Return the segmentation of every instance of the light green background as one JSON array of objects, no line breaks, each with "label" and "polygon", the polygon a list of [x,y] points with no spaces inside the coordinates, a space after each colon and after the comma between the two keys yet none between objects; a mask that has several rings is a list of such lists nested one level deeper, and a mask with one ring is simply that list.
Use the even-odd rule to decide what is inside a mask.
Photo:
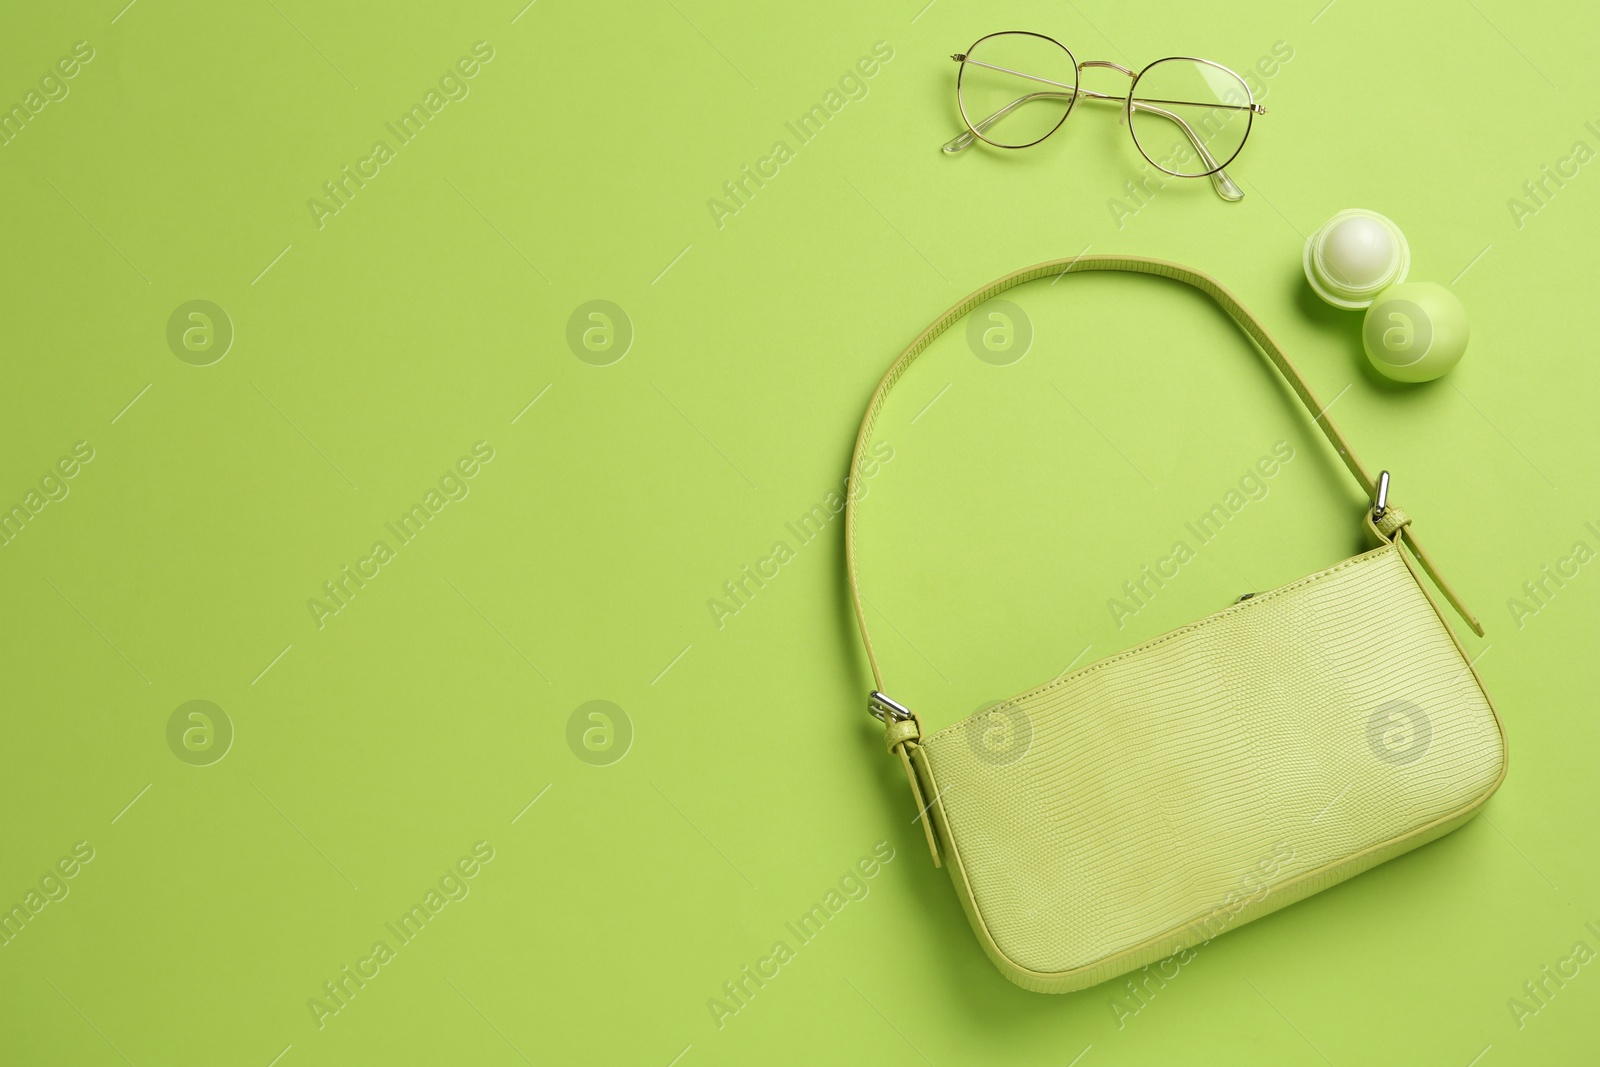
[{"label": "light green background", "polygon": [[[1578,1063],[1596,1056],[1600,964],[1590,964],[1521,1024],[1506,1003],[1600,926],[1594,702],[1600,581],[1591,563],[1536,614],[1517,620],[1507,602],[1600,527],[1594,399],[1600,169],[1590,163],[1518,220],[1507,203],[1582,142],[1600,149],[1594,11],[1583,5],[1310,3],[727,5],[707,0],[367,5],[110,1],[8,10],[0,38],[0,104],[18,103],[80,39],[95,55],[0,153],[5,229],[0,504],[19,503],[78,441],[95,455],[0,553],[5,691],[0,904],[10,909],[80,840],[95,854],[0,952],[0,1062],[23,1064],[678,1063]],[[1273,328],[1370,464],[1395,472],[1394,494],[1490,633],[1469,643],[1511,736],[1511,776],[1480,818],[1447,839],[1213,943],[1134,1015],[1114,984],[1061,998],[1018,991],[989,966],[921,843],[904,783],[862,708],[868,682],[843,593],[840,521],[805,546],[785,528],[839,486],[869,388],[914,332],[969,290],[1019,266],[1087,249],[1173,258],[1222,278]],[[1154,280],[1095,277],[1015,291],[1037,336],[1014,366],[982,364],[955,330],[903,382],[883,426],[896,454],[869,484],[862,553],[891,690],[940,726],[1000,697],[1351,554],[1361,502],[1329,451],[1251,349],[1198,297]],[[957,129],[950,53],[1000,28],[1033,28],[1132,67],[1177,52],[1249,69],[1282,41],[1293,57],[1260,77],[1268,109],[1233,172],[1248,196],[1226,205],[1202,182],[1172,182],[1132,214],[1111,207],[1142,162],[1113,115],[1086,111],[1028,153],[937,151]],[[1302,239],[1339,208],[1384,211],[1410,236],[1414,278],[1453,284],[1473,319],[1468,357],[1446,380],[1402,389],[1375,378],[1359,349],[1359,317],[1316,304],[1298,275]],[[1104,602],[1280,439],[1297,456],[1155,602],[1119,630]],[[480,840],[495,858],[320,1029],[308,1004]],[[306,605],[481,440],[495,457],[323,627]],[[481,40],[494,57],[320,229],[307,204]],[[168,316],[194,298],[222,306],[237,335],[219,363],[192,367],[167,347]],[[189,766],[167,746],[168,717],[195,698],[224,708],[236,735],[220,763]],[[635,336],[621,361],[594,367],[568,349],[568,316],[596,298],[625,308]],[[567,746],[568,716],[596,698],[624,708],[635,734],[623,760],[594,767]],[[895,856],[809,945],[785,930],[881,841]],[[786,129],[880,41],[893,55],[809,144]],[[720,1029],[706,1003],[782,938],[796,957]],[[707,602],[782,539],[795,557],[721,627]],[[706,202],[782,140],[794,157],[720,227]]]}]

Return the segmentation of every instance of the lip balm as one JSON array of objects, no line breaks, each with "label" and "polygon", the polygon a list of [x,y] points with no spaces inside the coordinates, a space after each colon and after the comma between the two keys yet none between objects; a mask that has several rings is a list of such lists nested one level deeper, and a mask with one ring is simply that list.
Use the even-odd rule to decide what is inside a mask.
[{"label": "lip balm", "polygon": [[1374,368],[1390,379],[1405,382],[1420,382],[1434,380],[1452,369],[1464,355],[1469,336],[1468,320],[1462,303],[1450,289],[1433,282],[1411,282],[1390,286],[1378,295],[1364,316],[1362,331],[1363,347]]},{"label": "lip balm", "polygon": [[1410,266],[1409,246],[1402,232],[1390,219],[1378,213],[1361,209],[1340,211],[1307,240],[1303,255],[1303,268],[1310,286],[1326,302],[1345,309],[1368,308],[1382,290],[1405,280]]}]

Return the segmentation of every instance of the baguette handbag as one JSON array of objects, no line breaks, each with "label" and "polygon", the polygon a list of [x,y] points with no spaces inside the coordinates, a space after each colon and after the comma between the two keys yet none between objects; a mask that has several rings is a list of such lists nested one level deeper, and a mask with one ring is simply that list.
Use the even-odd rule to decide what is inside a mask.
[{"label": "baguette handbag", "polygon": [[[887,748],[902,761],[935,865],[945,865],[981,947],[1007,978],[1028,990],[1059,993],[1082,989],[1174,955],[1443,835],[1466,822],[1498,787],[1507,770],[1504,730],[1479,678],[1418,568],[1479,636],[1483,632],[1418,542],[1405,512],[1387,500],[1388,473],[1374,481],[1281,348],[1233,295],[1206,274],[1177,264],[1131,256],[1087,255],[1019,270],[969,295],[924,330],[890,367],[872,395],[856,440],[851,470],[858,472],[889,391],[936,336],[994,295],[1029,281],[1088,271],[1126,271],[1193,285],[1217,303],[1281,373],[1373,504],[1360,521],[1375,547],[1283,587],[1249,596],[1208,617],[1035,687],[929,735],[912,709],[889,696],[872,646],[857,571],[858,497],[846,493],[846,566],[856,616],[874,682],[867,709],[885,725]],[[997,725],[1027,736],[1006,759],[986,758],[974,735]]]}]

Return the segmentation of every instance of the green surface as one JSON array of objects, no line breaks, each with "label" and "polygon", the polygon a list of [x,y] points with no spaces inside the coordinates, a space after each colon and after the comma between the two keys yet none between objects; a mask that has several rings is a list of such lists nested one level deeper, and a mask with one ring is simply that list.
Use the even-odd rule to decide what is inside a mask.
[{"label": "green surface", "polygon": [[[24,1064],[675,1063],[1577,1063],[1600,1037],[1600,872],[1594,850],[1599,524],[1595,423],[1600,114],[1593,11],[1579,4],[1281,5],[814,4],[762,9],[696,0],[335,8],[293,0],[228,5],[115,0],[8,11],[0,39],[0,105],[25,109],[0,146],[5,218],[0,503],[24,508],[0,551],[6,689],[0,903],[27,914],[0,950],[0,1062]],[[1018,991],[989,967],[921,842],[904,782],[863,710],[867,680],[844,596],[839,520],[804,539],[789,528],[840,487],[860,408],[881,371],[919,328],[967,291],[1013,268],[1090,249],[1167,257],[1214,273],[1273,327],[1370,464],[1394,471],[1394,494],[1490,633],[1469,643],[1510,732],[1511,775],[1484,815],[1451,837],[1208,945],[1142,1003],[1115,984],[1055,999]],[[1202,298],[1154,280],[1092,277],[1014,291],[1035,336],[1020,362],[983,363],[955,330],[906,378],[883,424],[895,453],[869,482],[862,551],[891,690],[938,726],[1038,681],[1343,558],[1356,548],[1357,492],[1264,364]],[[1086,58],[1210,57],[1254,75],[1268,109],[1231,172],[1248,195],[1227,205],[1201,180],[1127,191],[1148,172],[1113,113],[1085,111],[1029,152],[937,151],[958,128],[949,59],[982,33],[1015,26],[1055,34]],[[1471,316],[1471,348],[1448,378],[1409,388],[1380,380],[1361,353],[1360,316],[1321,306],[1299,276],[1303,235],[1351,205],[1389,214],[1411,240],[1412,278],[1452,284]],[[1294,456],[1149,605],[1119,617],[1106,603],[1283,440]],[[734,1014],[707,1007],[747,965],[778,972]],[[786,927],[833,891],[839,913],[805,943]],[[838,111],[804,141],[787,124],[830,102]],[[416,905],[430,918],[409,940],[390,929]],[[608,321],[573,312],[598,299],[626,310]],[[391,532],[420,504],[422,532]],[[419,104],[423,128],[391,132]]]}]

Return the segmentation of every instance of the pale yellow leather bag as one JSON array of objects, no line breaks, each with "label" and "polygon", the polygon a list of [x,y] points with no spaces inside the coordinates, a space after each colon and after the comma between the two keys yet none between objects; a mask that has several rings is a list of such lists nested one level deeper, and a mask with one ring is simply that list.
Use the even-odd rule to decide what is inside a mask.
[{"label": "pale yellow leather bag", "polygon": [[[891,366],[873,394],[859,431],[851,469],[858,470],[890,388],[936,336],[985,301],[1012,286],[1064,273],[1112,269],[1175,279],[1210,295],[1281,372],[1375,505],[1360,518],[1376,547],[1281,588],[1254,595],[1199,621],[1030,689],[968,719],[927,735],[916,713],[886,694],[857,583],[858,498],[847,493],[847,567],[855,609],[875,684],[868,709],[885,723],[888,749],[902,759],[936,865],[945,864],[983,949],[1008,978],[1031,991],[1064,992],[1088,987],[1182,951],[1438,837],[1465,823],[1497,788],[1507,769],[1504,731],[1477,674],[1418,572],[1418,564],[1478,635],[1483,633],[1417,542],[1405,513],[1386,500],[1387,475],[1376,484],[1279,346],[1226,289],[1200,271],[1157,260],[1100,255],[1048,262],[1009,275],[968,296],[928,327]],[[993,728],[1008,732],[1013,746],[999,757],[973,737]]]}]

